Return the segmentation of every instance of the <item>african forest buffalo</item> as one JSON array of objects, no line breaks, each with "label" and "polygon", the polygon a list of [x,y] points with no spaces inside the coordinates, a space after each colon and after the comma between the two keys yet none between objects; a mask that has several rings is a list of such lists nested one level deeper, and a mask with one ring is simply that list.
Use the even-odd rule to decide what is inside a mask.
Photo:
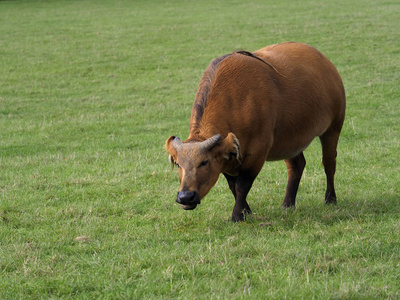
[{"label": "african forest buffalo", "polygon": [[253,53],[242,51],[232,53],[213,60],[206,70],[200,82],[195,98],[190,119],[190,136],[183,142],[175,135],[168,138],[165,146],[170,155],[170,163],[178,165],[180,185],[176,200],[186,210],[194,209],[217,181],[219,174],[223,173],[235,198],[235,204],[232,214],[231,221],[244,220],[245,214],[252,213],[245,198],[265,161],[285,160],[288,172],[288,180],[283,207],[294,206],[299,183],[306,163],[303,152],[315,137],[319,137],[322,145],[323,160],[327,181],[325,203],[336,203],[336,196],[334,186],[334,176],[336,167],[337,145],[345,115],[345,91],[340,75],[332,63],[316,49],[306,44],[291,42],[268,46]]}]

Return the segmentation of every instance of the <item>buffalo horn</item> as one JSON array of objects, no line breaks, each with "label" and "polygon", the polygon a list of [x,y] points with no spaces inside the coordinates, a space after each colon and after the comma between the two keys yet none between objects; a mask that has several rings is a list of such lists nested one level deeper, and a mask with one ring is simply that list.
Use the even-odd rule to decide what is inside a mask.
[{"label": "buffalo horn", "polygon": [[182,147],[182,143],[180,139],[178,138],[180,137],[176,137],[176,139],[175,137],[172,144],[176,151],[177,149],[177,151]]},{"label": "buffalo horn", "polygon": [[221,137],[219,134],[218,134],[206,140],[201,143],[201,148],[205,150],[208,150],[212,148],[220,141]]}]

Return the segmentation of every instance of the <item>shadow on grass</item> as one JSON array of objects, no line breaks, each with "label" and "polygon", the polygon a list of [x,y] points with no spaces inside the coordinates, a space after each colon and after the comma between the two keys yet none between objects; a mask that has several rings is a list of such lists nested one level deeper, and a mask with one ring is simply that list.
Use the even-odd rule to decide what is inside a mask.
[{"label": "shadow on grass", "polygon": [[246,222],[259,226],[271,227],[276,226],[282,226],[288,229],[305,224],[315,223],[327,226],[333,226],[336,224],[349,221],[360,220],[379,221],[383,219],[395,218],[397,219],[400,212],[400,198],[394,195],[383,197],[378,196],[371,198],[359,199],[353,200],[341,199],[337,205],[327,205],[322,203],[316,204],[314,202],[304,203],[300,203],[298,207],[285,209],[281,207],[273,208],[267,211],[262,211],[262,205],[260,205],[255,213],[247,217]]}]

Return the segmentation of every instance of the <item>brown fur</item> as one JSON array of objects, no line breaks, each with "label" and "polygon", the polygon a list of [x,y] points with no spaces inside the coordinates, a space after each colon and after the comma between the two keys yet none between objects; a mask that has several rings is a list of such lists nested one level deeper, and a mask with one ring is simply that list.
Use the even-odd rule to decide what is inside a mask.
[{"label": "brown fur", "polygon": [[[327,203],[337,202],[333,182],[336,164],[336,148],[345,114],[345,93],[341,78],[333,64],[315,48],[301,43],[283,43],[260,49],[252,54],[247,52],[233,53],[214,60],[207,69],[200,83],[195,99],[190,120],[190,135],[183,145],[191,144],[191,150],[187,147],[179,153],[172,146],[173,136],[167,141],[166,146],[174,162],[178,162],[182,166],[180,170],[181,186],[177,198],[190,209],[194,208],[188,199],[189,191],[196,193],[197,205],[215,183],[220,173],[224,174],[235,197],[236,202],[232,215],[232,220],[236,221],[244,219],[243,213],[249,213],[250,209],[246,201],[247,193],[266,160],[285,160],[288,171],[288,184],[283,205],[286,207],[295,205],[295,199],[299,183],[305,164],[303,152],[315,137],[320,137],[323,150],[323,161],[327,178],[327,188],[325,199]],[[218,134],[223,138],[212,148],[202,153],[195,150],[199,142],[203,141]],[[199,165],[207,160],[209,180],[205,184],[201,178]],[[181,191],[186,191],[185,197],[179,198]],[[186,181],[185,175],[191,178]]]}]

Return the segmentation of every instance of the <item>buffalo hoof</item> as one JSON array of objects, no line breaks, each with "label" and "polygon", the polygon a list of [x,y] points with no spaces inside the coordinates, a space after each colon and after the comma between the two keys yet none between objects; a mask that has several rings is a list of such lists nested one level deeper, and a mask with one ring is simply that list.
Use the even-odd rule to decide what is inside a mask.
[{"label": "buffalo hoof", "polygon": [[240,222],[245,220],[245,216],[244,213],[240,213],[238,214],[233,215],[232,213],[231,221],[234,222]]},{"label": "buffalo hoof", "polygon": [[295,204],[290,202],[291,203],[283,202],[282,206],[284,209],[289,208],[295,208]]},{"label": "buffalo hoof", "polygon": [[252,213],[252,211],[250,210],[244,209],[243,212],[236,214],[232,214],[231,221],[234,222],[238,222],[245,221],[246,214],[247,215],[248,215]]},{"label": "buffalo hoof", "polygon": [[325,199],[325,203],[328,204],[335,204],[336,206],[337,202],[336,196],[335,192],[326,192]]},{"label": "buffalo hoof", "polygon": [[330,204],[335,205],[337,204],[337,199],[333,197],[330,197],[325,199],[325,204],[330,205]]}]

